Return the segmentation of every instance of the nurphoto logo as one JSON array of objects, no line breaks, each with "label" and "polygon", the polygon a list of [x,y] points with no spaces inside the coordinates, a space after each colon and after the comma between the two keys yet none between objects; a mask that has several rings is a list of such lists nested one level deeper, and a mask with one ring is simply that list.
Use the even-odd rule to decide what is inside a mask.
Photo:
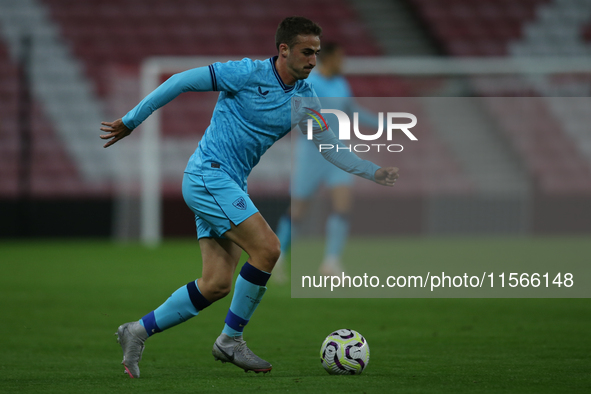
[{"label": "nurphoto logo", "polygon": [[[321,130],[327,129],[328,125],[322,114],[332,114],[336,116],[338,120],[338,138],[342,141],[346,141],[351,139],[351,122],[349,117],[344,111],[333,109],[321,109],[320,113],[314,109],[306,107],[310,112],[306,112],[312,119],[308,119],[307,124],[307,140],[313,140],[313,123],[315,120]],[[394,131],[399,130],[403,132],[410,140],[417,141],[417,137],[408,130],[417,124],[417,117],[411,113],[401,112],[386,112],[386,140],[391,142]],[[399,144],[384,144],[374,143],[372,144],[351,144],[348,146],[336,146],[332,144],[319,144],[319,151],[334,149],[338,150],[346,150],[358,152],[367,152],[373,149],[379,151],[383,149],[389,152],[402,152],[403,146]],[[359,115],[355,111],[353,122],[353,130],[354,134],[359,140],[366,141],[376,141],[381,138],[384,132],[384,112],[378,112],[378,129],[376,133],[372,134],[362,134],[359,129]],[[403,123],[395,123],[395,119],[407,119],[411,122]]]}]

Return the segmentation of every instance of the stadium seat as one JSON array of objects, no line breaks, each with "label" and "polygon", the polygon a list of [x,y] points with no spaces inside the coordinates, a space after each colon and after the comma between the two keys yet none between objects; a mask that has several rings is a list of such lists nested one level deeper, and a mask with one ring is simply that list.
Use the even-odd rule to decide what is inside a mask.
[{"label": "stadium seat", "polygon": [[[33,197],[40,197],[39,191],[56,196],[71,195],[79,194],[83,188],[74,189],[70,188],[66,189],[62,188],[60,182],[66,179],[70,179],[80,183],[75,168],[75,164],[65,153],[63,145],[54,131],[43,110],[33,95],[33,103],[31,125],[31,178]],[[16,198],[18,194],[19,157],[21,145],[19,132],[18,69],[9,57],[4,43],[0,41],[0,198]],[[44,185],[41,189],[36,186]]]},{"label": "stadium seat", "polygon": [[575,146],[573,140],[566,135],[560,123],[552,116],[547,102],[542,98],[530,99],[502,100],[487,101],[492,112],[500,122],[501,129],[505,132],[505,136],[517,151],[534,180],[534,184],[544,192],[553,194],[582,193],[588,193],[587,185],[591,182],[591,173],[589,163],[581,154],[580,150]]},{"label": "stadium seat", "polygon": [[523,27],[535,17],[537,9],[548,0],[528,0],[524,1],[490,0],[477,1],[465,0],[448,0],[436,2],[427,0],[411,0],[424,20],[426,26],[430,26],[432,31],[439,39],[449,54],[457,56],[502,56],[507,54],[510,44],[521,36]]},{"label": "stadium seat", "polygon": [[[85,63],[88,73],[98,86],[97,91],[103,96],[106,92],[103,79],[98,77],[97,62],[103,63],[112,61],[137,65],[144,58],[155,55],[212,55],[235,54],[243,55],[268,53],[273,50],[273,34],[279,20],[289,13],[318,15],[318,21],[326,27],[326,32],[357,39],[354,43],[343,42],[350,54],[375,54],[380,53],[355,14],[343,0],[335,0],[319,3],[306,1],[302,3],[278,6],[272,0],[261,0],[247,4],[236,0],[212,1],[180,1],[164,3],[159,1],[117,0],[93,0],[82,3],[69,0],[45,0],[53,17],[61,26],[64,34],[73,47],[75,52]],[[230,14],[228,9],[241,10]]]},{"label": "stadium seat", "polygon": [[[278,21],[288,14],[311,15],[323,26],[325,39],[339,38],[349,56],[380,55],[380,50],[355,12],[345,0],[329,0],[321,2],[308,0],[278,4],[271,0],[255,0],[247,2],[239,0],[177,0],[170,2],[151,0],[43,0],[76,56],[80,59],[100,96],[108,97],[112,82],[109,71],[123,66],[137,73],[142,60],[153,55],[271,55],[275,50],[273,36]],[[537,8],[550,0],[440,0],[410,0],[449,54],[460,56],[501,56],[513,51],[512,43],[527,34],[542,34],[525,26],[537,16]],[[401,189],[414,193],[433,193],[471,190],[472,186],[450,152],[433,135],[415,148],[416,155],[402,162],[414,176]],[[573,154],[572,143],[564,133],[553,133],[557,125],[544,116],[534,124],[520,123],[520,111],[545,111],[544,105],[539,108],[501,108],[510,120],[505,125],[505,136],[520,154],[536,178],[545,179],[545,172],[533,169],[543,167],[539,159],[548,153],[559,159]],[[166,135],[183,137],[202,132],[207,125],[211,112],[212,101],[189,97],[162,111]],[[374,97],[408,96],[421,89],[432,90],[445,82],[434,80],[426,82],[403,81],[390,77],[350,77],[352,90],[359,96]],[[514,49],[523,53],[549,53],[558,46],[565,55],[578,50],[570,44],[560,46],[564,33],[558,26],[540,40],[537,48]],[[535,143],[535,132],[560,148],[550,151],[547,147]],[[0,100],[4,91],[12,89],[5,78],[0,78]],[[62,171],[72,171],[62,164],[69,159],[61,157],[61,164],[47,167]],[[491,79],[486,86],[492,91],[499,91],[498,80]],[[576,163],[569,162],[565,167],[579,169],[582,158]],[[0,63],[0,76],[14,71],[4,71]],[[431,179],[429,174],[438,174],[438,179]],[[51,132],[38,138],[50,138]],[[44,191],[51,185],[43,183]],[[568,20],[568,11],[563,19]]]}]

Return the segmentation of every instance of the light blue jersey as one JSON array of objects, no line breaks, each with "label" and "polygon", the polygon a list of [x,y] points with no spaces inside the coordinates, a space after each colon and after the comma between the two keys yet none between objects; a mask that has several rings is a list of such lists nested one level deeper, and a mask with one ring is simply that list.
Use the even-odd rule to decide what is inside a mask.
[{"label": "light blue jersey", "polygon": [[190,159],[185,172],[199,174],[205,169],[218,164],[245,190],[248,175],[267,149],[291,130],[291,100],[293,96],[306,97],[313,97],[314,93],[309,84],[302,80],[291,86],[285,86],[275,68],[276,57],[264,61],[245,59],[238,62],[216,63],[209,66],[214,90],[221,91],[209,126],[195,152]]},{"label": "light blue jersey", "polygon": [[[311,85],[306,80],[300,80],[291,86],[284,85],[275,67],[277,56],[263,61],[247,59],[213,64],[208,67],[198,68],[174,75],[143,100],[123,118],[124,125],[133,130],[155,110],[169,102],[181,93],[189,91],[221,91],[210,124],[186,168],[185,173],[202,174],[212,168],[220,169],[229,175],[246,192],[247,177],[262,155],[272,144],[290,131],[292,127],[305,121],[301,116],[295,120],[290,101],[295,97],[318,101]],[[325,159],[347,171],[371,180],[379,166],[359,158],[354,154],[345,150],[322,152]],[[339,144],[332,130],[318,130],[314,134],[314,144]],[[300,107],[298,114],[303,113]],[[320,109],[319,102],[316,109]]]}]

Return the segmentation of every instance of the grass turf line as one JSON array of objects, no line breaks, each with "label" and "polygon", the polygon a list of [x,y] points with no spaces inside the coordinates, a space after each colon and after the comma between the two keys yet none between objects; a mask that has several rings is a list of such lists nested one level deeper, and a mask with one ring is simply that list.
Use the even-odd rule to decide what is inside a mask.
[{"label": "grass turf line", "polygon": [[[120,349],[113,334],[119,324],[136,319],[158,306],[181,285],[199,276],[201,268],[199,250],[196,241],[174,241],[153,250],[134,245],[125,246],[101,242],[6,242],[1,244],[0,295],[2,301],[0,328],[0,393],[76,393],[139,392],[143,393],[188,392],[287,392],[455,392],[588,392],[591,388],[589,349],[590,345],[591,301],[584,299],[290,299],[290,287],[269,285],[269,290],[244,334],[252,350],[273,364],[273,371],[266,375],[246,374],[232,365],[214,362],[210,348],[222,328],[230,297],[216,303],[192,320],[150,339],[141,363],[142,379],[132,380],[123,374]],[[324,337],[337,328],[355,328],[367,338],[371,351],[371,361],[362,376],[330,376],[321,368],[318,352]],[[459,239],[399,242],[400,253],[408,257],[428,250],[436,256],[445,247],[467,248],[475,242],[493,247],[504,239]],[[560,248],[566,244],[577,255],[590,255],[588,239],[547,238],[539,241]],[[525,238],[523,242],[509,241],[520,256],[530,255],[537,243]]]}]

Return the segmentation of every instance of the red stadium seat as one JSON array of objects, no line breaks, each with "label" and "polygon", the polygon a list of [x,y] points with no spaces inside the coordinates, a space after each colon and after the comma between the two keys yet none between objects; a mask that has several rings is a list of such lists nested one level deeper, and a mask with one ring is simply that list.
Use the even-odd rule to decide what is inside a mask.
[{"label": "red stadium seat", "polygon": [[[275,50],[273,35],[278,22],[288,14],[310,15],[323,26],[325,40],[338,39],[349,56],[380,55],[379,48],[348,2],[340,0],[284,2],[280,4],[271,0],[177,0],[169,2],[148,0],[44,0],[54,19],[60,26],[67,41],[84,65],[87,74],[95,83],[97,92],[104,97],[110,92],[107,71],[114,65],[125,65],[137,71],[143,59],[156,55],[272,55]],[[508,53],[509,44],[521,36],[523,26],[534,18],[538,5],[550,0],[440,0],[410,0],[449,54],[460,56],[502,56]],[[571,170],[579,174],[576,178],[583,184],[589,179],[580,169],[584,160],[578,157],[571,141],[562,131],[555,132],[558,123],[544,116],[534,117],[535,122],[520,122],[522,111],[547,113],[544,103],[539,103],[537,108],[497,108],[491,110],[502,111],[507,120],[504,128],[505,136],[519,153],[534,177],[549,191],[560,189],[561,185],[572,189],[573,182],[562,181],[559,175]],[[400,184],[403,191],[410,193],[430,193],[470,191],[473,187],[452,155],[427,127],[425,142],[409,148],[414,154],[404,158],[405,167],[414,175]],[[197,98],[188,95],[176,105],[163,110],[162,116],[168,126],[163,133],[172,136],[187,136],[203,132],[211,115],[212,102],[203,103]],[[351,85],[356,95],[370,97],[410,96],[420,83],[429,84],[428,90],[445,83],[440,80],[426,82],[404,81],[391,77],[378,76],[369,78],[351,77]],[[50,194],[53,186],[46,179],[47,174],[68,173],[71,179],[54,183],[69,190],[83,186],[70,159],[62,151],[52,165],[45,158],[37,163],[44,175],[36,178],[38,189]],[[16,71],[2,61],[7,55],[0,55],[0,100],[15,88],[4,74],[13,75]],[[40,139],[60,151],[56,136],[50,130],[38,133]],[[548,156],[565,161],[559,174],[548,168],[543,159]],[[535,143],[541,134],[554,148]]]},{"label": "red stadium seat", "polygon": [[523,25],[533,19],[537,8],[549,0],[529,0],[523,1],[501,0],[484,0],[480,1],[462,0],[431,1],[427,0],[411,0],[425,22],[440,40],[449,54],[457,56],[502,56],[507,54],[509,43],[520,37]]},{"label": "red stadium seat", "polygon": [[[110,61],[137,64],[144,58],[156,55],[181,55],[266,54],[274,50],[273,36],[278,20],[291,13],[316,15],[319,22],[326,27],[326,33],[354,39],[342,41],[350,55],[376,55],[379,51],[351,8],[342,0],[333,0],[321,3],[309,1],[285,4],[280,7],[272,0],[262,0],[246,3],[236,0],[212,1],[180,1],[170,2],[135,0],[90,0],[82,3],[70,0],[46,0],[55,20],[59,22],[67,39],[74,47],[74,51],[85,63],[91,77],[100,85],[104,83],[97,64]],[[98,92],[105,95],[106,87],[98,86]],[[228,12],[229,8],[240,12]]]},{"label": "red stadium seat", "polygon": [[[19,161],[21,138],[19,134],[18,70],[9,57],[4,43],[0,41],[0,198],[16,198],[18,194]],[[41,108],[33,98],[33,109],[31,137],[32,141],[31,153],[33,158],[32,165],[32,178],[34,197],[38,196],[35,186],[40,180],[45,180],[48,188],[52,188],[54,195],[64,195],[63,191],[54,180],[76,177],[74,163],[66,156],[61,142],[54,132],[50,123],[45,117]],[[51,177],[47,172],[51,170]]]}]

